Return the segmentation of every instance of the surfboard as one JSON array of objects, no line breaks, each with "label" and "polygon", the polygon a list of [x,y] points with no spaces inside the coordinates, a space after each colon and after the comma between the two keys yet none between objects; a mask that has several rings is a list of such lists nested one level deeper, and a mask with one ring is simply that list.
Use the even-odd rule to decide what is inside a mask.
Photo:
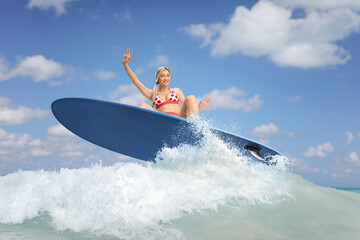
[{"label": "surfboard", "polygon": [[[198,144],[203,136],[194,126],[194,122],[178,117],[151,110],[141,108],[119,103],[92,99],[78,98],[63,98],[57,100],[52,103],[51,108],[54,115],[59,122],[69,130],[78,136],[92,143],[112,151],[135,158],[146,161],[155,161],[156,154],[165,146],[170,148],[178,146],[181,144]],[[259,161],[268,164],[276,164],[273,157],[281,154],[276,151],[255,141],[222,130],[211,128],[211,132],[230,145],[239,149],[241,153],[255,161]]]}]

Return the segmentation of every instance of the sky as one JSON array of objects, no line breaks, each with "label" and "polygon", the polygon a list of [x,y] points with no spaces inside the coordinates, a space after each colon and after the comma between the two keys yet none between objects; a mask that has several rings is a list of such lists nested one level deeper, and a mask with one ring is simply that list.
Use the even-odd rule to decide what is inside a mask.
[{"label": "sky", "polygon": [[319,185],[338,187],[360,187],[360,93],[360,44],[360,2],[356,0],[292,0],[228,1],[120,0],[5,0],[0,2],[0,175],[24,170],[72,168],[89,166],[100,161],[105,165],[111,165],[118,161],[132,161],[128,157],[114,153],[91,144],[70,133],[57,122],[50,110],[51,103],[57,99],[67,97],[81,97],[120,102],[136,106],[144,99],[131,83],[121,64],[123,52],[127,47],[134,50],[129,65],[147,87],[152,88],[155,82],[154,75],[157,67],[165,65],[171,69],[171,87],[178,87],[187,95],[195,95],[199,100],[207,95],[213,97],[213,102],[200,116],[212,122],[214,127],[239,134],[267,145],[282,153],[292,162],[290,170]]}]

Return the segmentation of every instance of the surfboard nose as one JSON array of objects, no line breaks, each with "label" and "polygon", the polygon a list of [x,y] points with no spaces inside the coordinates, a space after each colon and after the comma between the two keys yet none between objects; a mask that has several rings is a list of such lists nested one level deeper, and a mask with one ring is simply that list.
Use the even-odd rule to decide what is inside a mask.
[{"label": "surfboard nose", "polygon": [[63,99],[59,99],[54,101],[53,101],[51,105],[51,110],[53,114],[56,118],[58,121],[59,119],[58,120],[58,115],[59,113],[61,108],[60,108],[59,104],[62,104],[59,102]]},{"label": "surfboard nose", "polygon": [[51,110],[56,119],[61,123],[62,123],[64,117],[69,114],[69,109],[71,106],[71,98],[60,98],[62,99],[58,99],[52,102],[51,106]]}]

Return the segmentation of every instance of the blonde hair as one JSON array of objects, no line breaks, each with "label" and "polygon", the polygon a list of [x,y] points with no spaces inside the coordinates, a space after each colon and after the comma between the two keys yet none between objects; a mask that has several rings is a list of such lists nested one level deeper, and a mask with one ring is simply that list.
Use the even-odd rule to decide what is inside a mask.
[{"label": "blonde hair", "polygon": [[170,74],[171,77],[171,73],[170,71],[167,67],[163,66],[160,67],[156,70],[155,75],[156,83],[153,89],[151,98],[152,106],[153,108],[154,106],[154,102],[157,95],[159,91],[159,87],[158,83],[159,84],[158,80],[160,76],[160,74],[164,71],[168,71]]}]

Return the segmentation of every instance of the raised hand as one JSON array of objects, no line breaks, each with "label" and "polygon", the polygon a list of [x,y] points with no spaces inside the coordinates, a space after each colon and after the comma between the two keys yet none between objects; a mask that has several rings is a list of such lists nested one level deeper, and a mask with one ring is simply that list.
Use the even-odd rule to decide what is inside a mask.
[{"label": "raised hand", "polygon": [[133,50],[130,51],[130,48],[127,48],[124,53],[122,61],[123,65],[124,64],[128,63],[131,58],[131,57]]},{"label": "raised hand", "polygon": [[199,106],[198,104],[198,109],[201,110],[205,108],[209,105],[211,104],[211,97],[206,96],[204,99],[205,100],[200,101]]}]

